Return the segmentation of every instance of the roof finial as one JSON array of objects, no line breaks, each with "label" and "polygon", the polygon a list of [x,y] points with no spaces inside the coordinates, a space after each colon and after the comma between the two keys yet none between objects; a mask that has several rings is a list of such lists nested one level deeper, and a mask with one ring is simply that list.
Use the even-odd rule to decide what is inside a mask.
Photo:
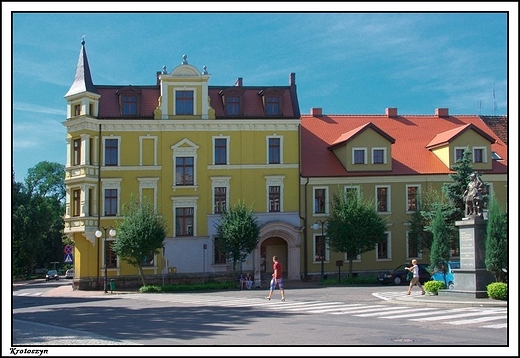
[{"label": "roof finial", "polygon": [[207,70],[207,66],[203,66],[203,74],[206,75],[208,74]]},{"label": "roof finial", "polygon": [[182,63],[183,65],[188,64],[187,57],[187,56],[185,53],[182,57],[183,59]]},{"label": "roof finial", "polygon": [[165,64],[162,69],[163,69],[162,73],[165,74],[167,73],[167,68]]},{"label": "roof finial", "polygon": [[82,37],[82,39],[81,44],[84,45],[85,43],[85,36],[87,35],[83,34]]}]

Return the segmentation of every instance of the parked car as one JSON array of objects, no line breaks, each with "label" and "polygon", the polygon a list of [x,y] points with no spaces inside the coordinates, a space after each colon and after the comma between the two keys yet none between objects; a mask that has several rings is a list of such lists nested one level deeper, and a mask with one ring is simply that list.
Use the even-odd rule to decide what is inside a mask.
[{"label": "parked car", "polygon": [[[399,285],[403,283],[408,283],[406,276],[409,271],[404,268],[409,266],[410,268],[411,264],[402,264],[392,271],[380,272],[378,275],[378,280],[380,284],[386,285],[392,283],[396,285]],[[419,280],[422,284],[430,280],[430,273],[428,270],[428,264],[418,264],[419,268]]]},{"label": "parked car", "polygon": [[67,271],[66,269],[65,278],[68,279],[72,279],[74,276],[74,269],[68,269]]},{"label": "parked car", "polygon": [[46,281],[53,280],[59,281],[59,275],[57,271],[58,270],[49,270],[46,275]]},{"label": "parked car", "polygon": [[460,262],[456,261],[448,261],[447,263],[438,265],[431,276],[431,280],[440,281],[446,283],[446,288],[450,289],[454,289],[454,280],[453,269],[460,269]]}]

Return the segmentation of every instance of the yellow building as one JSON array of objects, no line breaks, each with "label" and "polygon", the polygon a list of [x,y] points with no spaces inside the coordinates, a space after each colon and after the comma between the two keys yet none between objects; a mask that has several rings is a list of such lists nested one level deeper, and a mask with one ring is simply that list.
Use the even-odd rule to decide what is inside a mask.
[{"label": "yellow building", "polygon": [[[370,251],[360,255],[353,260],[353,272],[370,272],[392,269],[415,258],[421,263],[429,263],[428,252],[414,245],[409,238],[411,214],[418,209],[416,195],[428,189],[440,191],[443,183],[454,182],[449,175],[455,173],[453,166],[467,148],[472,152],[472,168],[479,172],[483,181],[503,206],[507,205],[507,146],[477,115],[450,115],[447,108],[438,108],[433,115],[398,115],[397,108],[387,108],[384,115],[325,115],[320,108],[312,108],[310,115],[301,116],[301,208],[306,239],[302,246],[302,275],[316,274],[321,270],[322,256],[325,274],[338,272],[337,261],[347,262],[346,254],[333,252],[323,247],[323,238],[326,234],[326,225],[333,196],[338,190],[362,192],[364,197],[371,198],[378,213],[387,220],[387,240]],[[458,257],[458,245],[453,245],[452,256]]]},{"label": "yellow building", "polygon": [[[216,224],[223,208],[229,208],[241,200],[253,208],[261,228],[259,245],[238,270],[271,272],[270,257],[277,254],[285,268],[284,276],[290,279],[300,279],[300,271],[299,158],[298,147],[300,118],[294,73],[290,73],[288,86],[244,86],[240,77],[233,86],[209,86],[210,76],[205,65],[201,71],[187,62],[187,55],[170,73],[164,68],[155,74],[154,85],[93,85],[84,42],[82,41],[74,82],[65,96],[67,103],[67,119],[63,124],[67,128],[66,199],[65,232],[74,242],[75,286],[84,289],[99,287],[105,279],[137,275],[137,269],[120,260],[111,250],[109,242],[118,238],[109,236],[110,229],[123,219],[121,211],[132,195],[142,200],[151,200],[158,213],[166,219],[168,231],[161,254],[143,259],[145,275],[155,276],[174,270],[178,274],[223,273],[230,271],[230,265],[215,247]],[[100,228],[102,235],[98,238],[95,234]]]}]

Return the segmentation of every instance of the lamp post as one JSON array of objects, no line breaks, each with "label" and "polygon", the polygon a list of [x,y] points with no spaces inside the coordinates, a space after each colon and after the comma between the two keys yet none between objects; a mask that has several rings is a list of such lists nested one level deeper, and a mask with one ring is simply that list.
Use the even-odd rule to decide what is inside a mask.
[{"label": "lamp post", "polygon": [[317,220],[316,224],[311,225],[314,230],[318,230],[321,225],[321,241],[322,245],[321,250],[321,254],[319,257],[321,261],[321,281],[325,280],[324,279],[324,269],[325,251],[326,247],[325,242],[324,231],[324,227],[328,220]]},{"label": "lamp post", "polygon": [[105,227],[101,226],[95,233],[95,235],[98,239],[101,238],[103,234],[100,229],[104,230],[104,252],[105,256],[104,277],[104,289],[105,293],[108,293],[107,288],[107,272],[108,260],[108,256],[106,252],[106,248],[107,230],[109,230],[109,234],[111,238],[115,237],[116,235],[116,230],[111,226]]}]

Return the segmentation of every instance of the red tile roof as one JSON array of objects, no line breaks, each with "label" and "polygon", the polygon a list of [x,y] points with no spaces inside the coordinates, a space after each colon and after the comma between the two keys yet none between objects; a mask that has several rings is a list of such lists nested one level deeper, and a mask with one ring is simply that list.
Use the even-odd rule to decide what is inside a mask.
[{"label": "red tile roof", "polygon": [[[406,175],[421,174],[445,174],[454,173],[426,146],[437,138],[438,142],[446,140],[469,128],[473,128],[489,139],[497,140],[490,148],[502,157],[502,161],[493,161],[492,169],[493,173],[507,173],[507,145],[491,131],[477,115],[452,115],[445,117],[441,117],[434,115],[401,115],[390,118],[386,115],[324,115],[320,116],[302,115],[301,120],[301,172],[304,177],[370,176]],[[338,141],[345,134],[367,124],[371,123],[391,137],[395,139],[392,149],[392,172],[347,172],[329,147]]]}]

